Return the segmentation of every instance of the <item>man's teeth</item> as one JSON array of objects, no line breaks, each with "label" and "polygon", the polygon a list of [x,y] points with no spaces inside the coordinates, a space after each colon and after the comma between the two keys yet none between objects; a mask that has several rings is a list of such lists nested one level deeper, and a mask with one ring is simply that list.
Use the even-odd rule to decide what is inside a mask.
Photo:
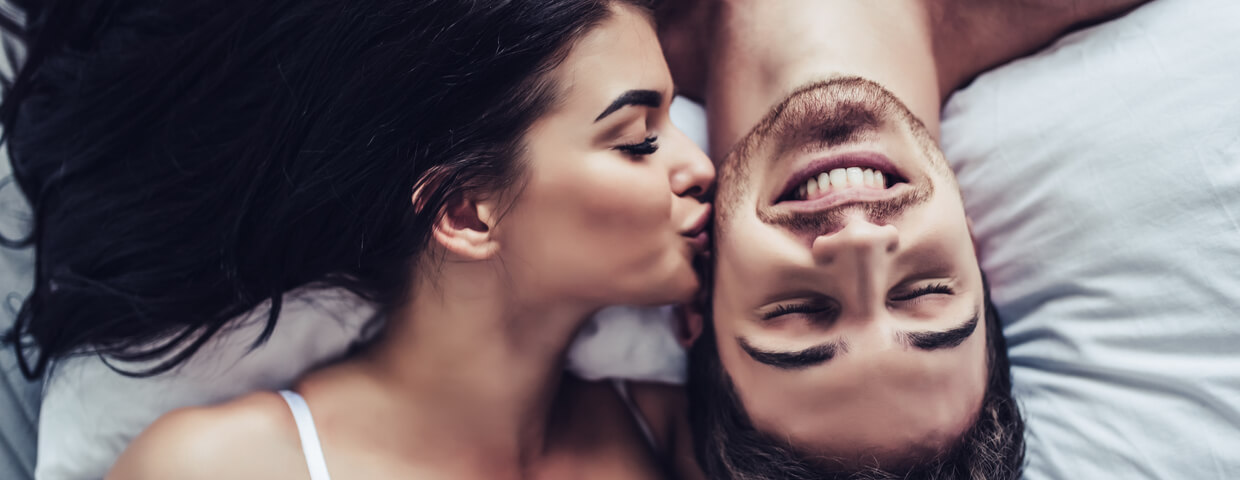
[{"label": "man's teeth", "polygon": [[848,181],[850,186],[862,185],[863,180],[864,176],[861,168],[856,167],[852,167],[847,169],[847,173]]},{"label": "man's teeth", "polygon": [[829,171],[830,177],[832,188],[842,188],[850,186],[847,177],[846,169],[837,169]]},{"label": "man's teeth", "polygon": [[818,198],[838,189],[853,187],[862,187],[882,189],[886,187],[884,174],[880,171],[855,167],[840,168],[825,172],[809,179],[797,190],[797,198],[801,200],[808,200]]}]

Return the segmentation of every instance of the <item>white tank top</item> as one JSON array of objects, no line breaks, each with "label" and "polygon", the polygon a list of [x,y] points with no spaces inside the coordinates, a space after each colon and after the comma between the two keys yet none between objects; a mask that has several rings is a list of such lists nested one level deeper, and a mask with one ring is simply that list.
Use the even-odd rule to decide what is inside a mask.
[{"label": "white tank top", "polygon": [[[330,480],[322,449],[312,416],[307,404],[301,395],[291,390],[281,390],[277,392],[282,396],[288,405],[294,417],[300,440],[301,445],[310,475],[310,480]],[[656,449],[656,442],[651,428],[630,396],[626,383],[622,380],[613,380],[612,384],[634,418],[647,442],[652,449]]]}]

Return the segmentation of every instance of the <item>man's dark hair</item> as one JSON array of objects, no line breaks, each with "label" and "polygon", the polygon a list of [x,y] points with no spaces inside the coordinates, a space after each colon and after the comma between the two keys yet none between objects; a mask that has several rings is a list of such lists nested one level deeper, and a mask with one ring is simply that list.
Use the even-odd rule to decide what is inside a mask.
[{"label": "man's dark hair", "polygon": [[985,291],[988,376],[987,386],[977,418],[971,427],[950,447],[929,459],[898,470],[887,470],[872,466],[859,467],[805,453],[786,441],[755,428],[720,361],[711,322],[706,322],[703,334],[691,350],[688,391],[697,459],[708,478],[746,480],[801,480],[810,479],[893,480],[933,479],[1006,480],[1019,478],[1024,462],[1024,422],[1011,393],[1010,368],[1002,326],[986,286]]}]

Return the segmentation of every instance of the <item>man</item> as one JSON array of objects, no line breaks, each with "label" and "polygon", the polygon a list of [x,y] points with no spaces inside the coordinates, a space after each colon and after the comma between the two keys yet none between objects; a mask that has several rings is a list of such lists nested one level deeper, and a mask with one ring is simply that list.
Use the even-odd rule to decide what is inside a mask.
[{"label": "man", "polygon": [[[746,454],[736,449],[780,445],[778,438],[843,470],[878,468],[902,474],[915,465],[928,465],[930,472],[987,478],[1009,478],[1020,469],[1023,426],[1011,393],[1006,348],[997,318],[989,304],[959,194],[950,171],[925,128],[892,94],[874,82],[854,76],[807,84],[778,106],[725,162],[721,185],[712,331],[695,350],[693,379],[695,392],[729,404],[723,409],[700,408],[699,425],[738,434],[728,439],[716,434],[699,437],[733,459]],[[729,407],[747,412],[752,432],[742,423],[727,425],[736,415],[717,415]],[[780,463],[804,468],[793,453]]]},{"label": "man", "polygon": [[1110,16],[1136,2],[1072,3],[1077,8],[1060,10],[1031,2],[1004,11],[980,1],[966,7],[939,2],[736,2],[674,11],[669,17],[703,20],[702,37],[709,40],[704,65],[692,63],[693,42],[671,34],[665,41],[679,80],[707,103],[712,151],[720,158],[712,321],[693,350],[690,388],[699,458],[711,478],[1017,478],[1023,462],[1023,422],[1013,399],[1005,343],[982,276],[956,181],[936,144],[939,105],[944,95],[980,70],[1049,41],[1071,25]]}]

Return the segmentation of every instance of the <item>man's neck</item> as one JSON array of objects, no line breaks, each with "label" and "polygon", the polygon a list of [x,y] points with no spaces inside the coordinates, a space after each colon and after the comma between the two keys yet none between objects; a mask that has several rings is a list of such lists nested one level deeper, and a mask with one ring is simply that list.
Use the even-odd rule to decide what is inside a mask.
[{"label": "man's neck", "polygon": [[660,34],[680,91],[707,104],[713,157],[719,158],[781,98],[799,85],[839,75],[861,76],[887,86],[938,137],[939,107],[949,94],[984,71],[1042,47],[1067,32],[1120,15],[1148,0],[906,0],[668,0],[660,9]]},{"label": "man's neck", "polygon": [[720,6],[714,18],[704,96],[708,112],[712,155],[719,159],[775,104],[797,87],[813,81],[839,76],[860,76],[884,85],[898,97],[937,135],[940,99],[936,66],[934,62],[930,14],[920,1],[784,1],[776,2],[728,2]]}]

